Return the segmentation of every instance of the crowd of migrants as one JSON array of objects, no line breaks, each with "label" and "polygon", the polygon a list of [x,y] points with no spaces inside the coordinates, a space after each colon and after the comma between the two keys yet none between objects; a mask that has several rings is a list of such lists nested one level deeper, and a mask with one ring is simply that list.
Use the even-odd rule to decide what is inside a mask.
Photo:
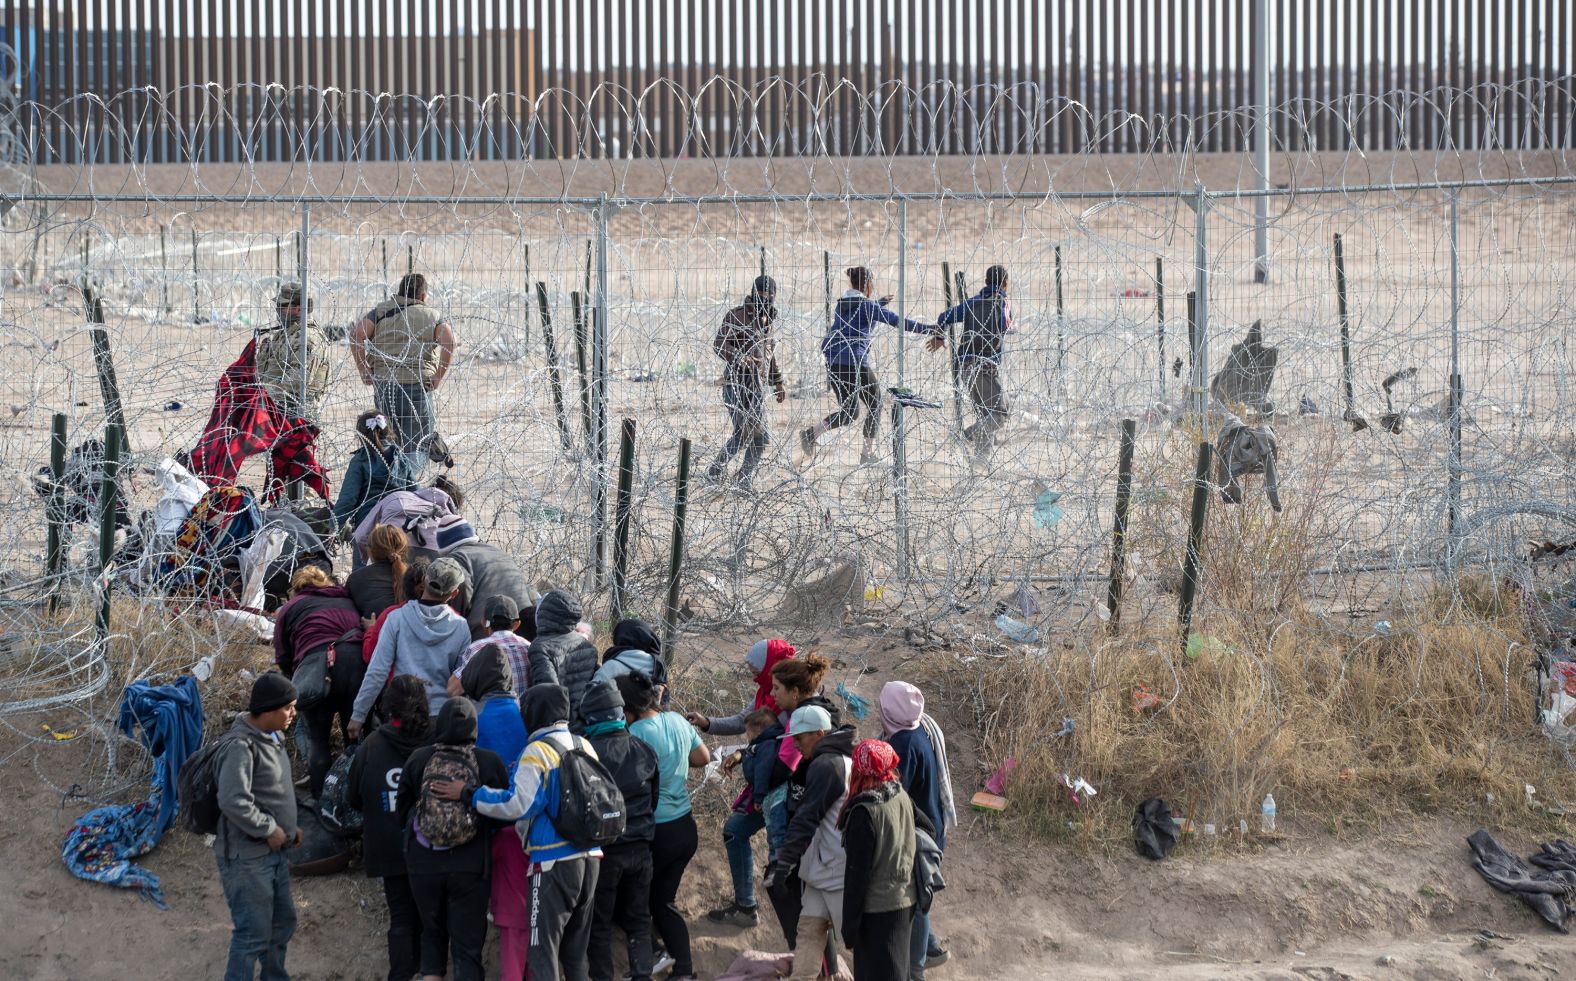
[{"label": "crowd of migrants", "polygon": [[[943,735],[913,684],[892,680],[879,693],[880,738],[862,739],[822,689],[829,662],[777,638],[758,640],[741,657],[757,689],[752,702],[725,719],[671,711],[667,666],[657,633],[637,618],[615,624],[610,647],[598,654],[579,599],[559,588],[538,596],[508,554],[482,541],[462,515],[464,494],[445,474],[426,487],[420,477],[429,465],[450,465],[431,397],[451,365],[458,338],[426,300],[426,279],[414,274],[349,332],[352,358],[376,405],[356,419],[357,442],[332,510],[336,531],[353,546],[352,568],[342,585],[321,564],[301,567],[274,622],[275,671],[255,679],[248,705],[213,756],[221,817],[213,847],[234,923],[226,979],[282,979],[295,919],[286,852],[299,841],[297,789],[317,803],[331,772],[336,721],[351,760],[343,790],[347,807],[360,813],[364,871],[381,880],[388,907],[388,978],[481,978],[488,923],[497,930],[500,977],[612,981],[615,930],[624,935],[629,979],[696,977],[688,927],[675,902],[686,868],[700,847],[688,789],[689,774],[712,761],[703,736],[744,738],[746,745],[720,762],[723,774],[743,781],[722,835],[733,893],[705,916],[715,924],[744,929],[760,924],[756,838],[765,831],[764,892],[792,957],[792,978],[817,978],[837,970],[839,944],[851,950],[855,978],[913,980],[946,958],[928,918],[946,832],[956,821]],[[997,373],[1009,319],[1004,268],[990,268],[984,289],[927,325],[899,318],[873,292],[870,270],[855,266],[822,345],[838,409],[800,434],[805,453],[864,409],[865,456],[873,454],[881,397],[868,352],[878,322],[925,334],[939,351],[947,324],[962,325],[953,356],[979,418],[966,435],[978,452],[987,453],[1008,411]],[[721,481],[734,454],[745,451],[736,483],[746,491],[767,442],[765,386],[785,399],[768,332],[777,315],[775,282],[763,275],[715,334],[732,434],[709,472]],[[259,385],[288,413],[311,417],[321,401],[327,340],[303,319],[312,306],[296,287],[279,294],[280,320],[249,347]],[[295,723],[308,774],[297,782],[283,733]]]}]

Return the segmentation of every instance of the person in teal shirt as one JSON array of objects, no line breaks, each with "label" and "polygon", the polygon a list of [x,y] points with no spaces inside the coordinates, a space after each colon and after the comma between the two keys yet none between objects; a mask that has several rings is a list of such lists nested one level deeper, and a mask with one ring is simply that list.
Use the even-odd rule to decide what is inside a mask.
[{"label": "person in teal shirt", "polygon": [[658,757],[659,795],[654,817],[656,822],[652,848],[652,878],[650,899],[653,924],[668,957],[673,958],[671,981],[687,981],[696,977],[687,925],[676,905],[676,898],[685,870],[698,849],[698,834],[687,785],[688,770],[704,767],[710,760],[710,753],[693,726],[679,712],[660,712],[654,683],[643,674],[633,673],[617,677],[616,683],[623,698],[630,735],[650,745]]}]

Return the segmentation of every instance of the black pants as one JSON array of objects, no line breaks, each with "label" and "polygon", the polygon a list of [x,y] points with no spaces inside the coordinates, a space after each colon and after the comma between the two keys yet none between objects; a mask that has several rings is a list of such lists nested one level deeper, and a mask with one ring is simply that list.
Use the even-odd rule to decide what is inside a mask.
[{"label": "black pants", "polygon": [[473,872],[439,874],[413,874],[409,876],[410,886],[421,921],[421,974],[445,975],[451,955],[454,981],[483,981],[482,952],[486,937],[490,882],[487,876]]},{"label": "black pants", "polygon": [[878,913],[866,913],[862,916],[857,935],[846,938],[853,950],[853,973],[855,981],[907,981],[909,974],[909,949],[915,907],[911,906],[897,911]]},{"label": "black pants", "polygon": [[790,873],[772,885],[767,892],[790,951],[796,947],[798,926],[802,904],[802,882],[796,873]]},{"label": "black pants", "polygon": [[411,889],[408,876],[389,876],[382,879],[389,916],[387,939],[389,964],[388,981],[410,981],[420,970],[420,949],[422,933],[420,916]]},{"label": "black pants", "polygon": [[964,430],[978,452],[987,452],[994,444],[994,433],[1005,425],[1009,411],[1009,406],[999,379],[999,366],[994,363],[970,359],[961,363],[959,373],[977,416],[977,421]]},{"label": "black pants", "polygon": [[652,871],[652,854],[649,843],[639,842],[605,847],[597,878],[589,949],[590,981],[614,981],[613,952],[615,926],[623,930],[626,936],[631,981],[650,981],[652,964],[650,894]]},{"label": "black pants", "polygon": [[310,792],[314,798],[320,796],[326,776],[333,762],[331,738],[335,719],[337,715],[342,740],[347,739],[347,728],[365,668],[360,657],[337,656],[329,674],[330,686],[327,698],[301,710],[302,722],[305,726],[308,745],[308,770],[310,778]]},{"label": "black pants", "polygon": [[657,824],[652,849],[652,874],[650,906],[653,925],[667,952],[676,961],[671,974],[675,977],[683,977],[694,973],[690,936],[686,922],[676,905],[676,897],[686,869],[698,849],[698,831],[692,813],[675,820]]},{"label": "black pants", "polygon": [[837,411],[825,417],[824,424],[828,430],[837,429],[854,421],[859,415],[859,403],[863,401],[866,411],[862,434],[867,438],[874,438],[878,433],[880,422],[880,393],[879,380],[868,365],[828,364],[829,381],[839,404]]},{"label": "black pants", "polygon": [[534,865],[528,881],[527,909],[530,915],[530,943],[527,959],[527,978],[561,979],[565,981],[588,981],[588,951],[600,859],[583,857],[557,861],[543,872]]}]

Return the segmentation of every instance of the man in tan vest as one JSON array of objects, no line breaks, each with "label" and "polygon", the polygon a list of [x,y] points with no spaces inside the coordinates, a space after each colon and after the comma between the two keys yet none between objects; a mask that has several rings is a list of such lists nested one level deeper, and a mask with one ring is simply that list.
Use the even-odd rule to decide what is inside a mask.
[{"label": "man in tan vest", "polygon": [[412,273],[403,277],[394,297],[376,306],[350,331],[350,349],[363,383],[373,386],[375,405],[394,427],[400,449],[407,454],[425,454],[436,435],[437,419],[432,397],[449,370],[457,343],[453,330],[437,311],[426,305],[427,283],[424,274]]}]

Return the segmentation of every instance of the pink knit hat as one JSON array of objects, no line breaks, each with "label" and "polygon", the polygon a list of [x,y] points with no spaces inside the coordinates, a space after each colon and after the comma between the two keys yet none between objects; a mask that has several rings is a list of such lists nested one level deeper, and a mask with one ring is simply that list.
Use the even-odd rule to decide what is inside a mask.
[{"label": "pink knit hat", "polygon": [[917,728],[924,710],[924,696],[917,687],[902,681],[892,681],[884,684],[879,697],[879,710],[884,734],[888,735]]}]

